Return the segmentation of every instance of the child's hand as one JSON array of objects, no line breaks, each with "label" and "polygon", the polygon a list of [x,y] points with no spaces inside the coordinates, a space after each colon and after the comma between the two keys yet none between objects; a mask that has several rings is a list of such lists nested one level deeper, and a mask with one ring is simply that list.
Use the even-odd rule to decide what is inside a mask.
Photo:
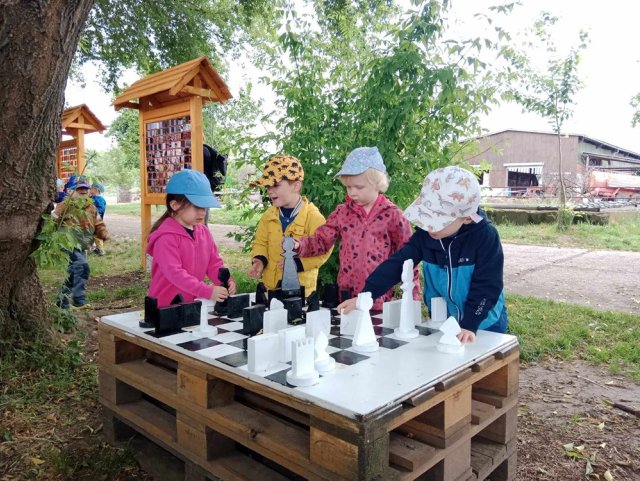
[{"label": "child's hand", "polygon": [[232,278],[230,278],[228,282],[229,285],[228,290],[229,295],[233,295],[236,294],[237,290],[237,285],[234,279]]},{"label": "child's hand", "polygon": [[212,294],[211,299],[217,302],[222,301],[229,297],[229,292],[227,288],[220,286],[215,286],[214,285]]},{"label": "child's hand", "polygon": [[252,262],[252,264],[248,271],[248,275],[253,278],[260,278],[261,275],[264,269],[264,265],[261,260],[254,258]]},{"label": "child's hand", "polygon": [[356,308],[356,304],[357,298],[353,298],[343,302],[337,306],[337,310],[339,314],[347,314]]},{"label": "child's hand", "polygon": [[461,329],[461,331],[457,336],[458,339],[463,343],[474,343],[476,339],[476,334],[471,331],[465,329]]}]

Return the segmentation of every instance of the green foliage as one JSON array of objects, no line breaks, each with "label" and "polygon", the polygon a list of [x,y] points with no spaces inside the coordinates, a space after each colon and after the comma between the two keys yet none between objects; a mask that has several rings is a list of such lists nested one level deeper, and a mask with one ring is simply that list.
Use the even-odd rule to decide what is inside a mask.
[{"label": "green foliage", "polygon": [[127,191],[139,185],[140,176],[139,171],[139,150],[133,157],[125,152],[131,147],[126,143],[130,140],[126,140],[123,146],[120,145],[116,148],[112,148],[103,152],[97,153],[93,160],[87,167],[87,172],[90,177],[121,190]]},{"label": "green foliage", "polygon": [[134,109],[122,109],[118,114],[109,127],[107,134],[115,138],[121,153],[122,159],[119,159],[123,167],[127,167],[131,169],[139,169],[139,158],[140,154],[139,145],[139,113]]},{"label": "green foliage", "polygon": [[69,333],[75,331],[78,326],[79,320],[69,309],[63,309],[53,306],[49,306],[48,310],[52,323],[52,328],[59,333]]},{"label": "green foliage", "polygon": [[37,266],[41,268],[60,268],[64,267],[68,264],[69,258],[68,252],[81,247],[73,230],[79,228],[60,229],[60,223],[49,214],[44,214],[42,217],[41,229],[36,238],[38,241],[38,247],[32,254]]},{"label": "green foliage", "polygon": [[556,226],[560,232],[565,232],[570,228],[573,223],[575,214],[573,209],[564,207],[566,208],[559,208],[558,210]]},{"label": "green foliage", "polygon": [[156,72],[203,55],[215,59],[220,58],[240,40],[253,32],[260,33],[259,26],[268,29],[273,12],[272,3],[265,0],[193,0],[186,2],[174,2],[166,0],[115,1],[111,0],[97,0],[90,13],[76,53],[76,64],[94,60],[99,61],[104,70],[103,82],[106,86],[115,87],[123,69],[134,67],[143,75]]},{"label": "green foliage", "polygon": [[316,4],[314,19],[297,14],[300,9],[285,8],[282,15],[286,22],[278,40],[262,48],[266,53],[258,64],[270,73],[264,79],[276,93],[278,110],[269,117],[275,124],[274,131],[256,139],[257,149],[243,161],[252,163],[259,169],[270,154],[263,146],[276,144],[276,150],[296,155],[302,161],[305,169],[304,193],[326,216],[344,199],[344,188],[333,177],[350,151],[357,147],[375,145],[380,149],[391,179],[388,196],[403,209],[416,197],[426,173],[435,168],[452,163],[461,148],[460,140],[479,132],[478,114],[486,111],[494,99],[495,88],[493,75],[477,57],[481,48],[493,48],[494,43],[480,39],[444,41],[446,2],[421,2],[421,8],[403,18],[385,2],[368,2],[360,9],[355,2],[331,2],[343,6],[327,15],[322,3]]},{"label": "green foliage", "polygon": [[41,339],[30,340],[19,346],[2,350],[0,357],[0,378],[8,382],[9,390],[0,392],[0,404],[19,409],[32,403],[40,405],[67,395],[73,388],[88,395],[95,386],[95,380],[91,378],[96,374],[96,365],[87,366],[83,361],[82,352],[85,340],[78,332],[74,337],[66,340],[53,337],[45,341]]},{"label": "green foliage", "polygon": [[[548,120],[555,133],[559,134],[564,124],[573,114],[572,109],[576,94],[584,85],[578,74],[578,67],[581,60],[581,53],[588,45],[588,36],[586,32],[580,31],[578,45],[571,48],[565,57],[560,55],[549,30],[560,20],[548,13],[542,13],[539,19],[535,20],[532,32],[534,37],[526,46],[527,51],[515,52],[511,58],[515,82],[509,92],[517,102],[521,104],[524,110],[536,113]],[[546,71],[539,70],[530,63],[531,53],[529,49],[534,48],[539,45],[543,45],[546,51],[547,57]]]},{"label": "green foliage", "polygon": [[[580,31],[578,45],[571,48],[566,56],[560,56],[549,30],[557,23],[558,18],[544,12],[534,24],[533,29],[534,39],[528,43],[523,51],[511,50],[507,56],[511,61],[511,83],[506,94],[521,105],[524,111],[533,112],[548,120],[557,136],[559,164],[558,173],[560,209],[558,219],[558,228],[563,229],[566,225],[566,219],[562,217],[566,206],[566,193],[562,154],[560,146],[560,135],[565,121],[571,118],[573,114],[572,108],[578,91],[582,88],[583,83],[578,75],[578,67],[581,59],[580,54],[587,47],[588,37],[586,32]],[[538,45],[543,45],[547,55],[546,70],[540,70],[530,64],[531,49],[535,49]]]}]

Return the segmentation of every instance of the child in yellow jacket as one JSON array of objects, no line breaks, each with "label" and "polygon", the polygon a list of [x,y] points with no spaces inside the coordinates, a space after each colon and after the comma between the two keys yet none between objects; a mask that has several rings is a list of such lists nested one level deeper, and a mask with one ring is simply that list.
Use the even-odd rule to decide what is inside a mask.
[{"label": "child in yellow jacket", "polygon": [[[262,277],[262,281],[267,289],[274,290],[282,279],[282,242],[285,235],[297,238],[313,235],[318,227],[325,223],[325,219],[316,206],[300,194],[304,178],[304,171],[299,160],[291,155],[281,154],[270,159],[264,167],[263,176],[254,184],[265,188],[273,205],[263,215],[258,224],[251,252],[252,264],[248,272],[251,277],[258,278]],[[306,297],[315,292],[319,267],[330,257],[331,249],[323,255],[301,259],[296,257],[297,268],[300,284],[304,287]]]}]

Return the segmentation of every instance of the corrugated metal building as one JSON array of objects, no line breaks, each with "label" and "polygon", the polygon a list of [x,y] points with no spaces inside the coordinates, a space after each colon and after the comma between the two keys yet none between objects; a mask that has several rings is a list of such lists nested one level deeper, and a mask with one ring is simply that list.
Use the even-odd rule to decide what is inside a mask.
[{"label": "corrugated metal building", "polygon": [[[465,159],[471,165],[478,166],[482,160],[491,164],[491,169],[483,174],[482,185],[498,195],[520,195],[545,189],[552,190],[557,186],[559,161],[557,135],[552,133],[512,130],[505,130],[475,139],[475,151]],[[563,171],[567,187],[577,192],[584,192],[590,170],[610,170],[626,172],[640,170],[640,154],[616,146],[587,136],[574,134],[562,134],[560,142],[563,161]]]}]

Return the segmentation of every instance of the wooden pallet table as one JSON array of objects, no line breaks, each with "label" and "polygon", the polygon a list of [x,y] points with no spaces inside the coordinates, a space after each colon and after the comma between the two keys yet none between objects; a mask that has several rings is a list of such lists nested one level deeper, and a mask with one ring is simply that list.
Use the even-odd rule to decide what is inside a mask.
[{"label": "wooden pallet table", "polygon": [[[401,347],[381,350],[355,365],[340,365],[313,387],[296,388],[238,367],[211,357],[213,352],[226,349],[220,342],[207,350],[188,350],[192,343],[154,337],[149,329],[138,328],[140,312],[103,317],[99,323],[99,372],[100,398],[105,414],[105,432],[110,440],[125,438],[135,431],[185,461],[186,479],[263,480],[300,479],[325,480],[484,480],[501,481],[514,479],[516,462],[515,442],[519,363],[519,347],[514,336],[479,331],[476,343],[467,345],[463,354],[446,354],[436,351],[439,334],[421,336]],[[195,338],[191,333],[180,333],[179,340]]]}]

